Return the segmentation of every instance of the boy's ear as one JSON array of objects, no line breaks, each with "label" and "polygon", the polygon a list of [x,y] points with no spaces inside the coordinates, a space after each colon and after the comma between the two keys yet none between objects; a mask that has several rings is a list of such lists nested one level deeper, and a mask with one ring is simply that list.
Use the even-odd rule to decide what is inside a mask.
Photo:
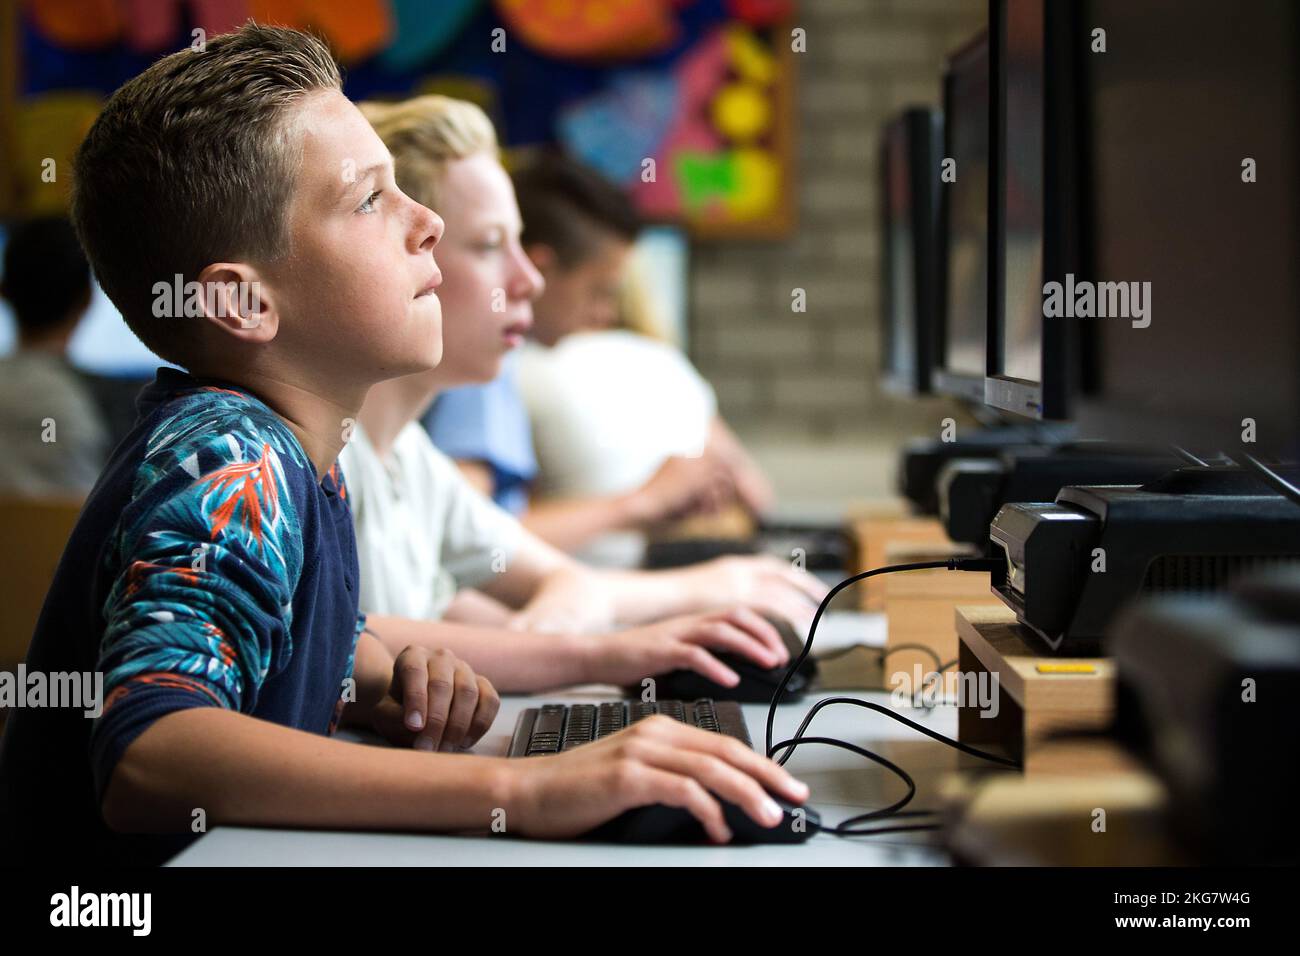
[{"label": "boy's ear", "polygon": [[201,318],[214,324],[223,331],[249,343],[263,343],[271,341],[278,331],[278,313],[274,306],[270,289],[261,279],[256,269],[244,263],[214,263],[206,267],[199,273],[198,282],[202,292]]}]

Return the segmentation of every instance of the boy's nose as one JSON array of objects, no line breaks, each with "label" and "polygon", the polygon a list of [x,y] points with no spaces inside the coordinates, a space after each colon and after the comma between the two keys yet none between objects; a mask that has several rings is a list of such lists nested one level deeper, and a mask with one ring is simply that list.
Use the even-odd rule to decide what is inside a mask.
[{"label": "boy's nose", "polygon": [[516,276],[513,284],[516,297],[531,301],[539,297],[545,289],[545,279],[526,254],[521,249],[514,254],[516,270]]},{"label": "boy's nose", "polygon": [[431,251],[441,239],[445,231],[445,223],[439,215],[426,207],[419,206],[421,213],[417,218],[414,233],[418,238],[418,248],[422,251]]}]

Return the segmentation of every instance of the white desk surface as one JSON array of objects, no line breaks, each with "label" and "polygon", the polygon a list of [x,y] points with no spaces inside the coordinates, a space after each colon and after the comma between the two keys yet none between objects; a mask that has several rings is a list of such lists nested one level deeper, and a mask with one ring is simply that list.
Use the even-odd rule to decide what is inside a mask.
[{"label": "white desk surface", "polygon": [[[516,839],[505,835],[462,836],[217,827],[172,860],[170,866],[341,865],[402,866],[778,866],[947,865],[948,858],[936,845],[933,832],[899,833],[873,837],[838,838],[818,833],[803,844],[737,847],[616,845]],[[939,779],[952,770],[981,764],[882,715],[849,705],[822,710],[807,733],[844,739],[884,756],[911,773],[919,789],[908,809],[933,809]],[[812,788],[809,803],[828,824],[892,803],[906,791],[895,775],[848,751],[808,744],[791,757],[787,767]],[[561,702],[608,699],[620,696],[611,688],[583,688],[568,692],[505,696],[493,727],[474,749],[481,754],[504,754],[519,712],[541,700]],[[826,651],[858,641],[877,645],[883,640],[883,623],[876,615],[828,614],[826,632],[818,635],[817,650]],[[904,715],[950,737],[956,734],[956,708],[943,705],[932,710],[904,709]],[[777,709],[775,740],[791,736],[809,707],[829,691]],[[767,705],[744,705],[745,714],[755,747],[763,748]],[[836,692],[891,705],[888,693],[845,694]],[[929,819],[902,818],[898,823],[920,823]]]}]

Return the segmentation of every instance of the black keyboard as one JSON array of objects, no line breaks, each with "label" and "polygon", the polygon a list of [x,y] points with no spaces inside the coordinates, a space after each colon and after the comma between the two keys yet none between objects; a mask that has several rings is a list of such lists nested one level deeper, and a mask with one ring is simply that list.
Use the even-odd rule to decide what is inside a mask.
[{"label": "black keyboard", "polygon": [[797,548],[802,553],[803,565],[810,573],[825,572],[845,577],[857,561],[856,541],[843,525],[834,525],[761,523],[754,536],[746,538],[691,537],[653,541],[647,543],[641,565],[646,569],[667,569],[702,563],[725,555],[750,555],[768,553],[788,562]]},{"label": "black keyboard", "polygon": [[703,698],[690,702],[671,700],[649,702],[638,700],[614,701],[597,704],[549,704],[523,711],[517,722],[508,753],[509,758],[559,753],[605,737],[651,715],[662,714],[698,728],[729,735],[752,747],[740,704]]}]

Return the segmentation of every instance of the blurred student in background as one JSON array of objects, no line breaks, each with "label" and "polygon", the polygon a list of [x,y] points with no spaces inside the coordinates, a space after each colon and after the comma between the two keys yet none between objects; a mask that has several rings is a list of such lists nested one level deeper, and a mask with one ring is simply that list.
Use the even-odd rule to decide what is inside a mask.
[{"label": "blurred student in background", "polygon": [[[538,468],[524,525],[564,551],[577,551],[626,531],[641,531],[659,523],[737,501],[750,512],[764,512],[773,502],[769,483],[717,413],[714,392],[679,350],[653,336],[627,262],[641,224],[623,191],[583,165],[544,150],[526,156],[513,174],[524,222],[523,246],[547,284],[534,306],[534,326],[516,367],[517,383],[502,380],[477,391],[477,404],[502,409],[512,399],[525,406]],[[495,494],[492,440],[479,429],[476,446],[468,436],[470,415],[453,422],[471,400],[467,393],[455,406],[437,409],[434,436],[458,426],[463,430],[452,454],[477,487]],[[593,549],[604,558],[612,552]]]},{"label": "blurred student in background", "polygon": [[522,517],[527,510],[530,487],[538,472],[526,408],[519,399],[513,353],[503,360],[501,373],[490,383],[449,389],[440,395],[422,419],[422,424],[438,448],[455,459],[474,486],[511,514]]},{"label": "blurred student in background", "polygon": [[[473,488],[447,457],[437,450],[417,422],[437,394],[445,388],[493,380],[505,355],[519,347],[532,324],[531,304],[544,282],[520,246],[520,220],[511,182],[498,161],[495,134],[487,117],[473,104],[428,95],[397,104],[367,103],[361,107],[395,158],[397,186],[417,200],[437,209],[447,225],[438,260],[443,273],[444,354],[438,369],[372,387],[342,455],[356,527],[362,572],[361,601],[373,631],[387,642],[430,642],[462,653],[504,687],[525,679],[547,687],[545,673],[571,657],[572,646],[520,639],[501,627],[578,634],[744,605],[748,611],[725,620],[697,617],[657,632],[635,629],[614,634],[597,655],[617,654],[638,678],[657,672],[673,655],[700,660],[701,646],[746,651],[770,664],[785,657],[779,639],[754,609],[805,626],[824,590],[814,579],[773,558],[728,558],[681,570],[650,573],[602,571],[586,567],[535,536]],[[477,632],[430,624],[444,618],[480,628]],[[625,651],[640,645],[641,660],[629,663]]]},{"label": "blurred student in background", "polygon": [[12,229],[5,251],[0,293],[13,310],[17,333],[16,352],[0,360],[0,492],[27,497],[82,497],[93,487],[108,453],[108,434],[99,410],[81,378],[67,361],[66,354],[71,337],[90,304],[92,291],[90,268],[68,219],[51,217],[25,221]]}]

